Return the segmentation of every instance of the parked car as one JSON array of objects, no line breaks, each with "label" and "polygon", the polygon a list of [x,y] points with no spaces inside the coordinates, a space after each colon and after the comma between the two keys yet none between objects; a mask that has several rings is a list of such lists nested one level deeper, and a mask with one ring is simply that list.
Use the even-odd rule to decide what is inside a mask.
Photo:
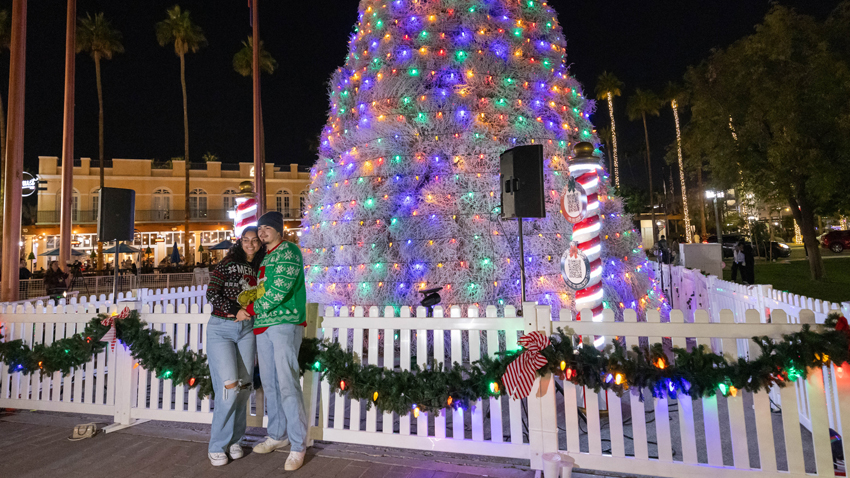
[{"label": "parked car", "polygon": [[[733,257],[733,252],[735,245],[743,238],[745,242],[749,242],[749,240],[743,236],[739,234],[732,234],[728,235],[722,235],[722,256],[725,258],[729,257]],[[708,243],[717,243],[717,235],[710,235],[707,240]]]},{"label": "parked car", "polygon": [[845,249],[850,249],[850,230],[833,230],[824,235],[821,241],[822,247],[829,249],[835,253],[840,253]]},{"label": "parked car", "polygon": [[781,241],[761,241],[759,244],[758,252],[759,256],[766,257],[771,257],[770,252],[772,249],[772,258],[786,258],[791,256],[791,248],[785,243]]}]

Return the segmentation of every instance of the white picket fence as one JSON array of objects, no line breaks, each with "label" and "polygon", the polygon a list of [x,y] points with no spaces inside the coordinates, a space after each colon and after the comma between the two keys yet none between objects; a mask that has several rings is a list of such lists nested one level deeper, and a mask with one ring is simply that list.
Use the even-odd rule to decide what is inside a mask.
[{"label": "white picket fence", "polygon": [[[467,410],[447,408],[436,414],[390,414],[337,394],[313,372],[306,372],[303,383],[312,439],[528,459],[533,468],[542,469],[542,453],[561,451],[571,454],[580,468],[660,476],[803,476],[807,473],[834,476],[828,428],[850,429],[850,373],[836,374],[815,369],[799,390],[790,386],[775,392],[780,411],[772,410],[770,394],[740,392],[734,397],[713,396],[695,401],[687,397],[653,399],[648,390],[632,390],[619,398],[611,392],[599,395],[550,376],[537,380],[529,398],[519,401],[499,396],[483,400]],[[495,307],[460,309],[435,307],[433,319],[425,316],[424,309],[394,308],[327,308],[320,317],[317,304],[309,305],[307,336],[326,337],[357,353],[363,362],[402,370],[432,359],[445,363],[469,363],[485,355],[516,348],[516,338],[531,331],[564,328],[590,344],[595,336],[623,337],[629,347],[640,342],[658,343],[668,336],[674,346],[691,347],[701,343],[728,357],[755,357],[760,350],[749,341],[752,336],[777,337],[800,329],[783,310],[771,310],[771,323],[763,323],[757,310],[745,311],[740,322],[732,310],[721,310],[715,323],[707,311],[687,312],[672,311],[669,323],[661,323],[659,314],[649,311],[646,322],[638,322],[635,311],[626,311],[623,322],[613,322],[613,313],[605,311],[602,322],[575,321],[567,310],[553,318],[549,307],[526,303],[521,318],[511,306],[500,312]],[[0,364],[0,407],[114,415],[114,429],[149,419],[186,422],[211,423],[213,402],[198,398],[196,389],[157,378],[136,363],[120,344],[112,354],[106,350],[64,378],[58,372],[49,376],[21,375]],[[47,343],[78,333],[96,312],[109,306],[92,302],[34,308],[31,303],[0,312],[5,340],[22,339],[28,344]],[[187,344],[193,350],[204,351],[204,327],[209,317],[210,305],[166,303],[165,294],[151,294],[161,301],[131,302],[151,328],[165,332],[178,349]],[[259,391],[249,405],[251,426],[264,426],[263,399]],[[810,431],[800,428],[799,400],[808,402]],[[816,313],[803,309],[798,316],[800,323],[816,324]],[[834,413],[828,412],[828,387],[835,388]]]},{"label": "white picket fence", "polygon": [[[200,269],[195,273],[157,273],[136,275],[128,273],[121,273],[118,277],[118,291],[126,293],[139,288],[168,290],[193,286],[201,287],[209,283],[209,273],[206,268]],[[75,295],[98,296],[112,293],[115,280],[114,276],[104,275],[102,276],[82,276],[71,280],[68,295]],[[47,295],[43,279],[28,279],[19,282],[19,300],[31,300],[46,299]]]}]

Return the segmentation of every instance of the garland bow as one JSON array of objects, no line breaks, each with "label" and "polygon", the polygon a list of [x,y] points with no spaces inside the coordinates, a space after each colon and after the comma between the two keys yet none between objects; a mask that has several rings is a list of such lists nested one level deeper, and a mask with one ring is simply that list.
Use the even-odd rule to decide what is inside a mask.
[{"label": "garland bow", "polygon": [[110,345],[110,349],[113,353],[115,351],[116,333],[115,321],[119,319],[125,319],[129,317],[130,311],[129,307],[125,307],[120,314],[113,314],[104,318],[101,322],[101,325],[109,327],[109,330],[97,341],[102,342],[108,342]]},{"label": "garland bow", "polygon": [[547,360],[540,352],[551,344],[548,336],[542,332],[534,331],[521,337],[518,342],[526,351],[509,364],[502,379],[508,395],[515,399],[527,397],[531,390],[538,370],[547,364]]}]

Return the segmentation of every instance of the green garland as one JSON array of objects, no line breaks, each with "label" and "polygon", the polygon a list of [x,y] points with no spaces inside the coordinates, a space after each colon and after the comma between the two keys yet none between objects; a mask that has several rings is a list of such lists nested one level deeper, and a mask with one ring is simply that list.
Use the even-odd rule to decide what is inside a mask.
[{"label": "green garland", "polygon": [[[840,316],[831,314],[825,324],[827,329],[819,334],[804,324],[801,331],[783,336],[782,341],[775,341],[765,336],[751,338],[761,348],[761,356],[751,361],[740,359],[731,363],[705,346],[696,347],[691,351],[676,347],[671,348],[675,359],[671,364],[659,343],[646,350],[635,346],[629,352],[618,340],[613,340],[613,347],[601,351],[590,345],[574,347],[573,334],[560,329],[552,337],[551,344],[541,352],[548,362],[536,372],[541,376],[552,373],[576,385],[587,387],[595,391],[612,390],[620,396],[629,388],[649,389],[654,397],[686,395],[696,399],[714,394],[718,390],[724,395],[737,394],[738,390],[756,391],[769,389],[774,385],[782,387],[799,377],[806,378],[809,368],[829,363],[842,364],[850,360],[848,332],[834,330]],[[365,400],[368,408],[374,405],[386,412],[406,414],[412,411],[436,412],[444,408],[468,408],[479,400],[504,394],[501,378],[510,362],[523,351],[510,352],[493,358],[486,357],[465,366],[456,363],[447,371],[442,364],[430,362],[424,369],[412,364],[410,371],[387,370],[372,364],[362,366],[354,353],[343,351],[339,344],[327,342],[314,347],[312,354],[302,350],[302,370],[312,363],[312,369],[324,373],[333,393],[343,392],[353,399]]]},{"label": "green garland", "polygon": [[[846,330],[835,330],[841,317],[834,313],[828,317],[824,332],[815,332],[807,325],[777,342],[765,336],[751,338],[761,349],[761,356],[751,361],[740,359],[731,363],[702,345],[693,349],[671,348],[675,359],[671,363],[659,343],[646,350],[634,346],[630,352],[615,339],[612,347],[601,351],[589,345],[573,346],[573,333],[560,329],[552,336],[551,345],[540,352],[548,362],[536,372],[540,375],[552,373],[576,385],[596,390],[612,390],[620,395],[630,388],[649,389],[653,396],[676,396],[682,393],[694,398],[712,395],[719,389],[723,395],[736,394],[738,390],[756,391],[769,389],[774,385],[782,387],[798,377],[806,378],[809,368],[829,363],[842,364],[850,360],[850,338]],[[447,370],[442,363],[430,362],[423,368],[413,363],[410,370],[400,371],[385,369],[373,364],[363,366],[356,354],[343,350],[340,344],[304,338],[299,354],[301,372],[312,370],[323,373],[334,393],[340,392],[384,411],[405,414],[411,411],[436,412],[444,408],[468,408],[479,400],[505,393],[501,379],[508,365],[523,351],[519,350],[484,358],[464,366],[456,363]],[[148,329],[137,311],[131,311],[127,318],[116,320],[116,336],[130,351],[135,360],[158,377],[197,388],[201,397],[212,395],[212,384],[206,355],[188,349],[188,344],[176,352],[164,332]],[[37,344],[31,348],[19,340],[0,343],[0,360],[7,364],[10,372],[51,374],[60,371],[64,375],[91,360],[92,355],[102,352],[107,344],[98,340],[109,330],[101,322],[106,316],[100,315],[89,322],[82,333],[56,341],[49,345]]]},{"label": "green garland", "polygon": [[[149,329],[141,319],[138,311],[132,310],[127,318],[115,320],[117,339],[130,349],[131,355],[142,366],[151,371],[159,378],[172,380],[176,383],[184,383],[190,386],[198,387],[199,395],[203,397],[212,394],[212,385],[209,369],[205,355],[188,349],[188,344],[178,351],[174,350],[170,337],[162,338],[164,332]],[[59,372],[66,376],[75,368],[89,362],[93,356],[103,351],[108,344],[99,340],[110,328],[100,322],[108,316],[101,314],[88,322],[83,332],[56,341],[49,345],[41,343],[35,345],[31,348],[19,339],[0,343],[0,360],[8,365],[10,373],[17,372],[25,374],[40,372],[43,376]]]}]

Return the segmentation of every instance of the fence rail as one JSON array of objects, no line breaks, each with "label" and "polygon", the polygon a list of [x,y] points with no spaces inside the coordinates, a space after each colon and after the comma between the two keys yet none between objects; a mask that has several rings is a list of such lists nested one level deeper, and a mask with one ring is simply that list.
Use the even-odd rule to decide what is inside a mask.
[{"label": "fence rail", "polygon": [[[161,273],[135,275],[131,274],[122,274],[118,276],[118,291],[125,293],[139,288],[154,289],[171,289],[206,285],[209,280],[209,274],[202,271],[198,273]],[[113,293],[114,276],[102,275],[104,276],[81,276],[72,279],[67,292],[69,296],[82,295],[89,296],[94,295],[109,294]],[[29,279],[19,281],[19,301],[30,301],[39,299],[47,300],[47,293],[43,279]]]},{"label": "fence rail", "polygon": [[[342,442],[520,458],[541,470],[543,453],[561,451],[569,453],[581,468],[661,476],[764,477],[834,476],[829,429],[841,430],[850,426],[850,374],[837,375],[831,367],[811,370],[808,380],[767,393],[740,392],[735,396],[653,398],[649,390],[632,389],[620,397],[612,392],[592,392],[550,375],[537,379],[529,397],[521,401],[502,397],[486,398],[467,410],[448,408],[433,414],[392,414],[330,392],[331,387],[314,372],[305,372],[303,384],[312,438]],[[511,306],[499,312],[496,307],[435,309],[433,317],[426,317],[424,308],[325,308],[320,316],[318,305],[309,304],[307,335],[336,341],[359,356],[362,363],[403,370],[432,361],[465,365],[484,356],[516,348],[517,337],[532,331],[562,328],[577,342],[592,343],[595,336],[622,337],[627,346],[664,343],[671,363],[670,345],[686,348],[704,345],[732,360],[739,357],[754,359],[760,350],[751,340],[754,335],[778,338],[807,324],[817,327],[817,313],[803,308],[795,318],[780,309],[772,309],[767,324],[757,308],[745,310],[740,321],[733,310],[718,310],[716,321],[709,310],[672,310],[669,322],[662,323],[658,312],[646,312],[647,322],[638,322],[636,311],[625,310],[623,322],[614,322],[613,311],[605,310],[599,323],[585,310],[579,322],[566,309],[553,318],[549,307],[526,302],[521,318]],[[119,428],[140,419],[211,423],[214,400],[198,398],[196,390],[151,375],[120,346],[113,353],[105,351],[67,376],[20,375],[0,364],[0,407],[110,414]],[[205,348],[204,328],[212,307],[204,303],[202,287],[173,291],[143,291],[139,296],[142,319],[171,338],[176,350],[185,346],[202,353]],[[111,306],[82,297],[77,303],[54,306],[19,304],[0,313],[6,340],[21,339],[30,344],[51,342],[78,333],[95,313]],[[251,399],[249,422],[252,426],[264,426],[262,390]],[[802,429],[801,402],[806,402],[808,427]]]}]

